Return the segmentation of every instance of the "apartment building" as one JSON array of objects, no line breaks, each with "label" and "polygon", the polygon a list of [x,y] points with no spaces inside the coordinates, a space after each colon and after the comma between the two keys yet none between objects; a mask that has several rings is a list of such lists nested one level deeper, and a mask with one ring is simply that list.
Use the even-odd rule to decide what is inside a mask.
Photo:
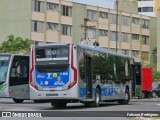
[{"label": "apartment building", "polygon": [[[142,60],[150,62],[150,27],[150,17],[136,14],[135,12],[131,13],[119,11],[117,18],[116,10],[87,5],[59,0],[14,0],[14,2],[9,0],[0,0],[0,13],[5,17],[0,20],[0,26],[2,23],[2,28],[0,28],[0,40],[2,40],[8,35],[13,34],[19,36],[26,37],[38,42],[42,41],[47,42],[71,42],[80,43],[85,37],[90,45],[94,42],[99,42],[101,47],[109,48],[113,51],[116,51],[116,40],[117,40],[117,45],[118,51],[124,54],[131,55],[135,58],[136,61],[140,61]],[[118,18],[118,26],[116,21]],[[84,21],[85,18],[88,21]],[[85,29],[87,34],[85,35]],[[116,35],[118,35],[118,41],[117,38]]]},{"label": "apartment building", "polygon": [[138,10],[139,14],[141,14],[151,16],[157,16],[157,12],[160,7],[160,1],[158,0],[138,0]]}]

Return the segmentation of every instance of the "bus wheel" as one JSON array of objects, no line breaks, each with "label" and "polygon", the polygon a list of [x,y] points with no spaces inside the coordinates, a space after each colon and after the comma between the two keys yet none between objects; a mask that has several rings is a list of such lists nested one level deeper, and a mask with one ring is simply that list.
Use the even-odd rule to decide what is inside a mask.
[{"label": "bus wheel", "polygon": [[125,93],[125,99],[121,100],[118,101],[119,104],[128,104],[130,100],[130,94],[128,90],[126,90]]},{"label": "bus wheel", "polygon": [[95,107],[99,107],[100,99],[100,93],[99,89],[96,89],[95,97],[94,106]]},{"label": "bus wheel", "polygon": [[57,102],[53,101],[52,103],[51,101],[51,105],[54,107],[60,107],[61,108],[66,107],[67,103],[68,102]]},{"label": "bus wheel", "polygon": [[13,98],[13,101],[16,103],[21,103],[25,100],[21,99],[17,99]]}]

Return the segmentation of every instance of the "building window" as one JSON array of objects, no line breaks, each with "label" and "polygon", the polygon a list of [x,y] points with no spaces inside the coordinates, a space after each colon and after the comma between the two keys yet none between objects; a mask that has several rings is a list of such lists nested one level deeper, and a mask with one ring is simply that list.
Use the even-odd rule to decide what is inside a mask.
[{"label": "building window", "polygon": [[127,16],[122,16],[122,24],[125,25],[129,25],[129,17]]},{"label": "building window", "polygon": [[153,12],[153,7],[140,7],[142,8],[138,8],[138,12]]},{"label": "building window", "polygon": [[88,38],[95,39],[96,37],[96,30],[94,29],[88,29],[87,33],[88,37]]},{"label": "building window", "polygon": [[149,45],[149,36],[143,35],[142,36],[142,44]]},{"label": "building window", "polygon": [[121,50],[122,54],[127,55],[129,55],[129,50],[123,49]]},{"label": "building window", "polygon": [[122,41],[124,42],[128,42],[128,40],[129,36],[128,38],[129,34],[127,33],[122,33]]},{"label": "building window", "polygon": [[71,25],[63,25],[65,24],[61,25],[62,31],[62,35],[63,35],[71,36]]},{"label": "building window", "polygon": [[137,50],[132,50],[132,56],[134,57],[138,57],[140,52]]},{"label": "building window", "polygon": [[116,24],[116,20],[117,16],[116,14],[111,14],[111,22],[112,24]]},{"label": "building window", "polygon": [[133,17],[132,19],[132,23],[138,25],[139,23],[139,18],[137,18]]},{"label": "building window", "polygon": [[145,61],[148,61],[149,59],[149,52],[143,51],[141,53],[141,59]]},{"label": "building window", "polygon": [[132,40],[139,40],[139,34],[132,34]]},{"label": "building window", "polygon": [[40,21],[32,21],[32,32],[43,32],[43,25],[44,23]]},{"label": "building window", "polygon": [[108,17],[108,13],[103,12],[99,12],[99,17],[105,19],[109,18]]},{"label": "building window", "polygon": [[64,16],[70,16],[71,18],[72,14],[72,8],[71,7],[62,5],[62,13],[60,13]]},{"label": "building window", "polygon": [[58,4],[51,3],[47,2],[47,10],[59,11],[58,10]]},{"label": "building window", "polygon": [[44,12],[44,2],[43,1],[33,0],[32,1],[32,10],[38,12]]},{"label": "building window", "polygon": [[142,10],[142,12],[153,12],[153,7],[143,7]]},{"label": "building window", "polygon": [[[116,38],[117,38],[117,41],[118,41],[118,33],[114,31],[112,31],[110,32],[110,40],[112,40],[112,41],[116,41]],[[117,37],[116,37],[117,36]]]},{"label": "building window", "polygon": [[47,30],[58,30],[58,24],[57,23],[53,23],[47,22],[46,26],[47,28]]},{"label": "building window", "polygon": [[142,19],[142,22],[141,27],[144,28],[148,29],[149,27],[149,20]]},{"label": "building window", "polygon": [[108,32],[109,31],[105,30],[100,29],[99,32],[99,36],[108,36]]},{"label": "building window", "polygon": [[91,10],[87,10],[87,18],[90,20],[96,20],[96,11]]}]

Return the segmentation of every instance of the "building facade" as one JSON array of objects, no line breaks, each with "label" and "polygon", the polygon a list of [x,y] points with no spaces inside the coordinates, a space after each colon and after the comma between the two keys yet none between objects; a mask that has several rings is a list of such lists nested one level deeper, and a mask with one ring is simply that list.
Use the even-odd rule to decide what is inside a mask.
[{"label": "building facade", "polygon": [[[0,0],[0,9],[4,11],[5,9],[5,13],[0,12],[2,14],[3,14],[5,19],[0,20],[0,25],[6,28],[4,29],[0,28],[0,39],[2,40],[8,35],[12,34],[24,37],[26,37],[38,42],[42,41],[43,42],[72,42],[79,43],[83,40],[86,39],[89,44],[91,44],[95,42],[99,43],[101,47],[109,48],[113,51],[116,51],[116,39],[117,43],[118,52],[129,55],[132,55],[137,62],[142,60],[150,62],[150,27],[150,17],[142,15],[139,15],[135,13],[131,13],[119,11],[117,16],[117,12],[116,10],[104,8],[93,6],[76,3],[59,0],[14,0],[11,7],[11,5],[7,6],[7,2],[11,0]],[[1,9],[1,1],[3,5]],[[11,15],[9,17],[8,13]],[[118,19],[118,24],[116,23]]]},{"label": "building facade", "polygon": [[157,12],[160,7],[160,1],[158,0],[138,0],[138,10],[139,14],[141,14],[151,16],[157,16]]}]

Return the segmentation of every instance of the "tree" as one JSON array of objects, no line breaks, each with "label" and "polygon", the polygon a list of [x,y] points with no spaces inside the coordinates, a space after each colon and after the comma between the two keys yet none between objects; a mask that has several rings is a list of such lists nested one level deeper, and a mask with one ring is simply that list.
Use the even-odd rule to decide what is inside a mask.
[{"label": "tree", "polygon": [[153,81],[160,81],[160,71],[154,71],[153,74]]},{"label": "tree", "polygon": [[10,35],[5,39],[7,40],[3,41],[0,47],[0,52],[3,53],[29,53],[29,50],[30,46],[33,42],[32,40],[26,39],[24,40],[20,37],[15,37],[14,35]]}]

